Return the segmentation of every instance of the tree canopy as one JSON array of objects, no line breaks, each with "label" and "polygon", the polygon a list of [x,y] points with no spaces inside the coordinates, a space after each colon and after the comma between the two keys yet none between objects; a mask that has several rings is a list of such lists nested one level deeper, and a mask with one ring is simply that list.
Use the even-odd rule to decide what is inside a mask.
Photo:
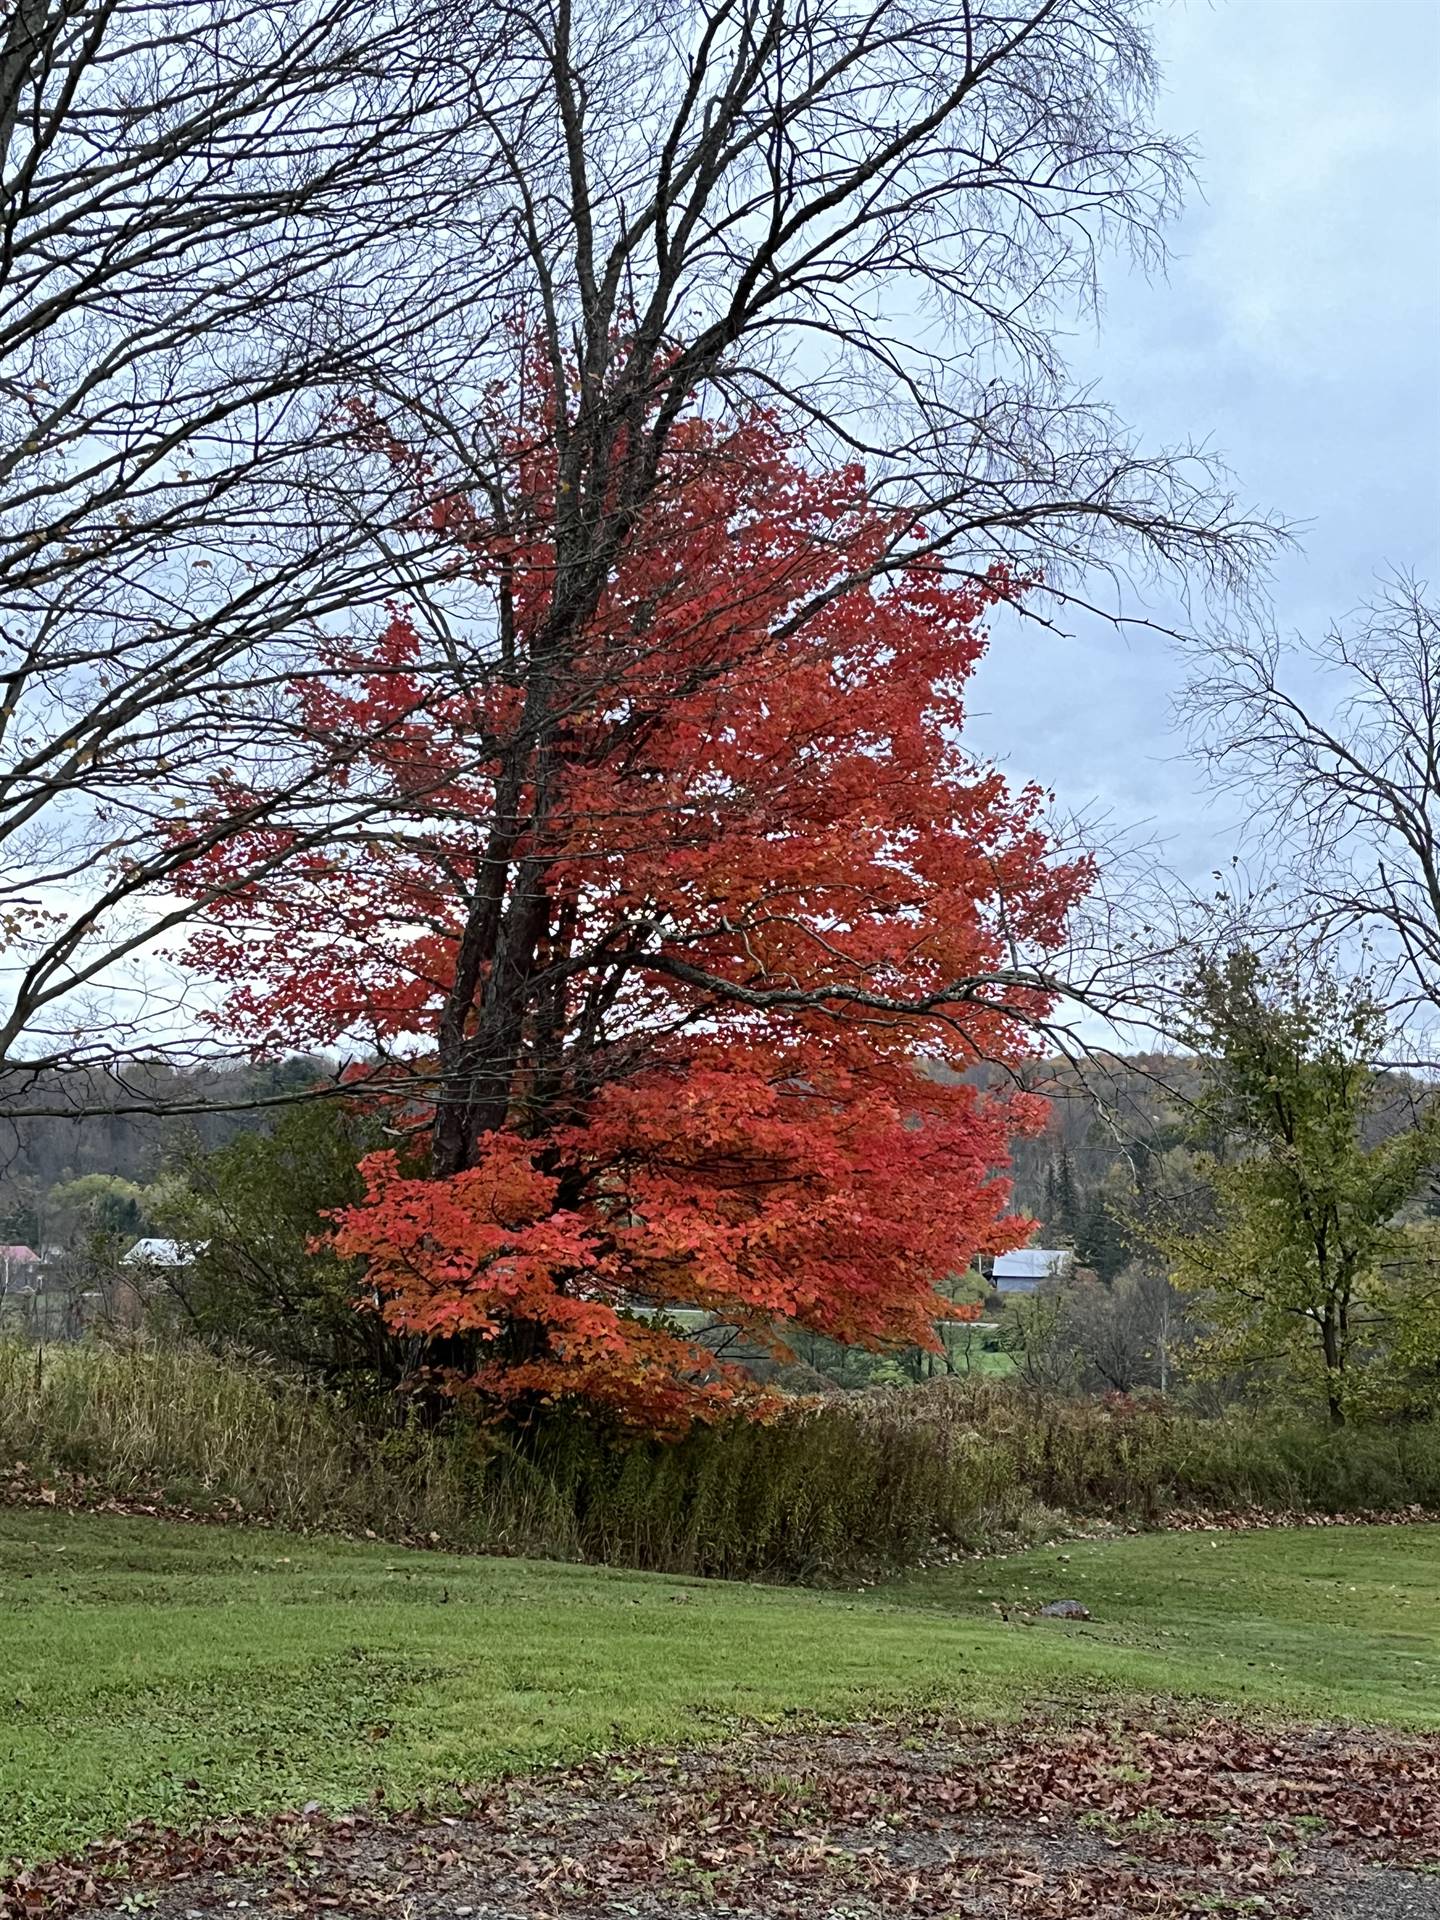
[{"label": "tree canopy", "polygon": [[1241,950],[1203,968],[1196,979],[1193,1039],[1208,1068],[1196,1124],[1221,1147],[1206,1163],[1215,1209],[1209,1221],[1155,1236],[1182,1285],[1203,1295],[1213,1318],[1210,1358],[1222,1367],[1253,1364],[1317,1391],[1337,1425],[1375,1388],[1367,1363],[1384,1354],[1416,1305],[1413,1288],[1396,1285],[1397,1273],[1411,1265],[1401,1210],[1440,1158],[1440,1110],[1430,1098],[1414,1123],[1367,1143],[1364,1126],[1374,1109],[1386,1018],[1361,983],[1268,973],[1256,952]]},{"label": "tree canopy", "polygon": [[253,878],[256,849],[241,842],[233,887],[211,861],[196,882],[223,901],[198,951],[233,986],[224,1018],[259,1048],[357,1043],[381,1064],[356,1078],[392,1104],[403,1138],[365,1163],[366,1196],[337,1221],[337,1249],[364,1257],[396,1327],[462,1343],[482,1385],[504,1399],[575,1392],[659,1424],[730,1404],[736,1390],[656,1317],[672,1306],[707,1307],[752,1327],[788,1321],[841,1339],[881,1344],[931,1340],[939,1280],[1025,1235],[1027,1222],[1004,1218],[1006,1138],[1038,1120],[1037,1102],[917,1070],[923,1055],[963,1065],[1022,1058],[1052,1000],[1043,965],[1089,881],[1089,863],[1051,844],[1039,791],[1014,788],[963,748],[964,687],[984,644],[983,612],[1022,589],[998,567],[982,579],[949,579],[918,533],[870,502],[859,465],[816,472],[771,416],[757,411],[735,426],[694,421],[674,433],[663,482],[577,645],[556,649],[546,624],[560,558],[544,514],[552,476],[530,442],[516,450],[530,518],[502,529],[453,496],[424,508],[453,529],[457,562],[494,596],[503,646],[489,675],[422,673],[415,626],[398,610],[379,647],[339,646],[332,682],[296,690],[319,751],[344,734],[393,788],[397,822]]}]

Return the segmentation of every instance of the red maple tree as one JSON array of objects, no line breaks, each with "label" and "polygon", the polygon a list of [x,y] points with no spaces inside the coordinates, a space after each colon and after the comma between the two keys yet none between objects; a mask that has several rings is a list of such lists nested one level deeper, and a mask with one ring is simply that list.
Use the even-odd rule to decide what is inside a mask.
[{"label": "red maple tree", "polygon": [[[361,1257],[392,1324],[431,1338],[502,1403],[574,1395],[665,1432],[734,1404],[743,1386],[663,1322],[667,1307],[700,1308],[770,1337],[788,1322],[849,1342],[933,1344],[942,1278],[1023,1237],[1025,1224],[1003,1218],[1007,1140],[1039,1118],[1024,1096],[982,1095],[958,1076],[974,1060],[1016,1061],[1050,1000],[1021,959],[1057,944],[1090,870],[1050,845],[1039,791],[1013,788],[961,746],[964,686],[983,647],[985,609],[1018,591],[1004,571],[950,579],[918,530],[869,502],[863,468],[813,471],[773,419],[756,412],[735,426],[689,421],[671,431],[664,471],[593,609],[561,621],[567,574],[546,501],[556,475],[543,431],[514,435],[504,485],[477,499],[434,499],[417,467],[417,509],[455,537],[457,575],[488,597],[491,616],[464,647],[398,610],[378,643],[336,646],[329,676],[296,690],[301,736],[332,757],[337,741],[391,797],[385,822],[289,861],[278,828],[270,877],[238,887],[214,913],[196,956],[231,984],[224,1017],[260,1050],[361,1043],[369,1087],[393,1101],[399,1144],[365,1163],[366,1198],[335,1222],[338,1250]],[[253,873],[257,848],[234,845],[220,856]]]}]

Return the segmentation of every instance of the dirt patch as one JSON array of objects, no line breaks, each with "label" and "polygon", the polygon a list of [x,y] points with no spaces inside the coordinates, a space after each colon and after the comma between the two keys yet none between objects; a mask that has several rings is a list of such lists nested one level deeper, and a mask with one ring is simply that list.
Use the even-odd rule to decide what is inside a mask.
[{"label": "dirt patch", "polygon": [[329,1816],[313,1811],[258,1823],[221,1823],[188,1837],[142,1827],[73,1859],[14,1875],[0,1890],[0,1915],[85,1915],[122,1906],[168,1920],[208,1920],[209,1914],[399,1916],[409,1920],[901,1920],[1185,1920],[1189,1916],[1325,1916],[1327,1920],[1440,1920],[1440,1738],[1395,1738],[1330,1729],[1261,1730],[1218,1719],[1119,1719],[1058,1729],[1038,1722],[988,1731],[931,1717],[829,1730],[752,1731],[715,1750],[618,1758],[456,1795],[450,1808]]}]

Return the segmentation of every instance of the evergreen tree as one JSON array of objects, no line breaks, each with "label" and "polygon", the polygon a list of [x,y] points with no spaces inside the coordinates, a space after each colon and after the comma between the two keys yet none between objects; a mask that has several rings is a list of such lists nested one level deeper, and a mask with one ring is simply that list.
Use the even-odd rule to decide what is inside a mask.
[{"label": "evergreen tree", "polygon": [[1130,1249],[1125,1232],[1105,1190],[1097,1189],[1087,1198],[1075,1242],[1078,1263],[1094,1271],[1107,1285],[1115,1279],[1130,1258]]}]

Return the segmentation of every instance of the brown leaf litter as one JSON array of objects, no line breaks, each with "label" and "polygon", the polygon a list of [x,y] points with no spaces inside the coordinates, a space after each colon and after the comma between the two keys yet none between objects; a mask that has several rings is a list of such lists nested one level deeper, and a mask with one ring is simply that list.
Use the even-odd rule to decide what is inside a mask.
[{"label": "brown leaf litter", "polygon": [[70,1920],[116,1908],[169,1920],[321,1916],[342,1920],[891,1920],[1292,1920],[1440,1920],[1440,1736],[1406,1737],[1328,1728],[1254,1728],[1223,1718],[1134,1716],[1060,1727],[1033,1719],[1012,1728],[983,1728],[927,1715],[833,1729],[753,1729],[712,1750],[608,1757],[486,1788],[452,1790],[445,1807],[329,1814],[314,1808],[269,1819],[218,1821],[187,1835],[141,1823],[118,1838],[0,1880],[0,1917]]}]

